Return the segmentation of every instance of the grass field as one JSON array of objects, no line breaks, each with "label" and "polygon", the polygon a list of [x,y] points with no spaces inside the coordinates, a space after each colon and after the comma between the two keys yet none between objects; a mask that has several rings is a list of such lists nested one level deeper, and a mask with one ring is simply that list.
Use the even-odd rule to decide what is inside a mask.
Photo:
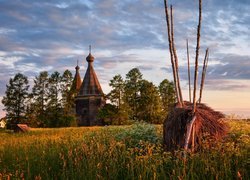
[{"label": "grass field", "polygon": [[139,123],[129,126],[92,127],[70,128],[46,129],[33,129],[29,132],[25,134],[15,134],[1,130],[0,133],[0,179],[92,179],[196,179],[249,179],[250,151],[250,121],[228,121],[230,128],[230,132],[227,138],[222,142],[218,142],[216,146],[208,148],[205,141],[204,146],[200,153],[191,154],[187,154],[185,159],[182,151],[178,151],[173,154],[168,152],[164,152],[162,148],[162,127]]}]

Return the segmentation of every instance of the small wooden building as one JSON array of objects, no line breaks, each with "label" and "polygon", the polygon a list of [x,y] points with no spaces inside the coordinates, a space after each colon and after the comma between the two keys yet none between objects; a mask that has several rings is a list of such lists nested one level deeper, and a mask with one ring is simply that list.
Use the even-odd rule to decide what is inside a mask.
[{"label": "small wooden building", "polygon": [[28,132],[30,129],[27,124],[16,124],[13,128],[14,132],[18,133],[19,132]]},{"label": "small wooden building", "polygon": [[0,128],[5,128],[6,126],[6,120],[7,119],[3,118],[1,119],[0,120]]}]

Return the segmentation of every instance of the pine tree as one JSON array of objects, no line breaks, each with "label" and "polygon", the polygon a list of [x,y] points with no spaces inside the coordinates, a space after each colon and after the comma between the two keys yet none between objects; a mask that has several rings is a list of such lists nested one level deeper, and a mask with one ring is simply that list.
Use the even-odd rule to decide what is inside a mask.
[{"label": "pine tree", "polygon": [[103,119],[104,119],[105,123],[107,123],[115,125],[127,124],[128,122],[129,117],[128,116],[128,109],[129,109],[126,103],[123,99],[124,99],[124,93],[125,83],[123,79],[119,73],[118,75],[114,76],[112,80],[111,79],[109,84],[112,88],[111,92],[107,95],[108,99],[110,100],[112,104],[107,104],[103,107],[99,113],[99,117]]},{"label": "pine tree", "polygon": [[4,96],[2,102],[3,103],[5,107],[4,109],[7,113],[6,115],[7,119],[9,122],[10,123],[16,124],[24,121],[26,117],[25,118],[26,108],[25,100],[27,99],[28,95],[28,88],[29,90],[28,80],[26,76],[20,73],[19,73],[9,80],[9,85],[6,85],[7,88]]},{"label": "pine tree", "polygon": [[127,104],[131,107],[131,111],[130,115],[133,120],[137,119],[138,99],[140,91],[139,92],[142,79],[142,75],[138,68],[133,68],[126,74],[125,89],[125,95],[124,99]]},{"label": "pine tree", "polygon": [[61,77],[59,72],[55,71],[54,74],[53,72],[49,78],[49,82],[48,89],[49,90],[48,97],[48,106],[53,107],[59,107],[61,106],[60,101],[60,91],[61,81]]},{"label": "pine tree", "polygon": [[124,82],[120,74],[119,74],[115,76],[114,76],[112,80],[111,79],[109,85],[112,89],[111,91],[108,95],[109,100],[110,98],[111,103],[113,103],[117,106],[118,110],[121,106],[122,102],[122,98],[124,94]]},{"label": "pine tree", "polygon": [[74,106],[74,98],[73,93],[70,89],[72,85],[73,81],[73,77],[71,72],[69,70],[65,70],[61,78],[61,85],[62,101],[62,106],[64,110],[64,114],[67,115],[73,114],[72,113],[72,109]]},{"label": "pine tree", "polygon": [[48,107],[46,112],[48,116],[48,121],[47,125],[50,127],[58,127],[60,123],[63,114],[62,110],[62,106],[60,102],[60,95],[61,77],[59,72],[55,71],[49,78],[48,93]]},{"label": "pine tree", "polygon": [[175,92],[174,83],[172,82],[170,82],[166,79],[165,79],[160,83],[159,88],[159,90],[163,106],[164,111],[165,113],[165,117],[169,111],[169,108],[173,106],[175,102],[175,95],[176,97]]},{"label": "pine tree", "polygon": [[32,93],[33,101],[31,104],[32,107],[30,107],[31,115],[32,113],[32,112],[36,114],[36,118],[38,122],[39,126],[45,126],[46,122],[46,114],[48,95],[48,89],[49,81],[48,72],[46,71],[42,72],[40,72],[39,76],[36,76],[34,80],[34,85],[32,89]]},{"label": "pine tree", "polygon": [[142,80],[141,83],[140,90],[140,94],[138,108],[138,116],[139,120],[143,120],[150,123],[161,123],[163,122],[162,105],[159,93],[157,88],[153,83],[146,80]]}]

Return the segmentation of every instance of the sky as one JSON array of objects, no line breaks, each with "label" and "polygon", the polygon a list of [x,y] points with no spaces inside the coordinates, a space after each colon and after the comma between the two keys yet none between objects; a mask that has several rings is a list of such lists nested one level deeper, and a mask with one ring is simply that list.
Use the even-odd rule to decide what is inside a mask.
[{"label": "sky", "polygon": [[[95,58],[94,67],[104,92],[110,92],[109,82],[115,75],[120,74],[125,78],[126,73],[133,68],[139,68],[144,78],[158,85],[164,79],[173,80],[168,46],[164,5],[163,0],[44,0],[0,0],[0,101],[4,95],[9,79],[19,72],[28,76],[32,87],[33,78],[43,71],[53,72],[58,71],[62,74],[67,68],[74,74],[77,60],[79,61],[81,75],[82,79],[88,66],[85,59],[89,52],[89,45],[92,44],[92,54]],[[235,114],[245,117],[250,117],[250,12],[249,14],[250,4],[249,0],[204,0],[201,30],[201,45],[199,63],[199,69],[202,69],[202,64],[206,48],[209,48],[209,61],[203,96],[203,102],[214,108],[228,114]],[[196,39],[196,30],[198,19],[198,0],[169,0],[168,3],[173,5],[174,11],[174,19],[175,41],[179,62],[180,77],[184,97],[188,101],[187,77],[186,39],[189,39],[189,43],[192,78],[195,55]],[[4,106],[0,102],[0,118],[5,115]]]}]

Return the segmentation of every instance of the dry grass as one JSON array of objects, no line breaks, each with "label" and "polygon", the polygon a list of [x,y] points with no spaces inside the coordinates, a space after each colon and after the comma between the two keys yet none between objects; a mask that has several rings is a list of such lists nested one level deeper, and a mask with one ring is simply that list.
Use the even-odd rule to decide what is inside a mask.
[{"label": "dry grass", "polygon": [[206,148],[207,144],[204,142],[202,151],[194,154],[188,154],[183,160],[183,151],[177,151],[174,153],[164,152],[162,146],[162,126],[157,126],[146,124],[138,124],[130,126],[112,126],[106,127],[74,128],[40,129],[33,129],[29,132],[16,134],[3,131],[0,131],[0,179],[102,179],[204,179],[205,174],[207,179],[236,179],[238,178],[249,179],[250,177],[248,169],[250,146],[249,138],[250,134],[249,122],[241,121],[229,121],[230,130],[228,135],[223,142],[219,143],[212,148]]},{"label": "dry grass", "polygon": [[[195,114],[196,118],[194,125],[194,134],[193,139],[196,146],[196,151],[203,142],[204,138],[209,139],[211,143],[219,140],[226,135],[228,129],[226,123],[221,120],[225,117],[222,113],[215,111],[211,108],[204,104],[197,104],[197,109]],[[176,150],[180,148],[184,148],[185,141],[187,132],[187,127],[193,117],[192,113],[192,109],[193,105],[189,102],[185,102],[184,108],[180,108],[176,107],[172,109],[164,123],[164,142],[166,150]],[[190,142],[189,147],[192,146]]]}]

